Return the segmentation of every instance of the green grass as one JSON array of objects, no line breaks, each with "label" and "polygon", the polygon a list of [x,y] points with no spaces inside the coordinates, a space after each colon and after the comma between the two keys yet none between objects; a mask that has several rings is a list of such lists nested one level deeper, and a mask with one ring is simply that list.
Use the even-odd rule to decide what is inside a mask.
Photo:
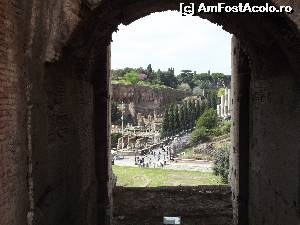
[{"label": "green grass", "polygon": [[224,184],[218,176],[213,175],[213,173],[205,172],[192,171],[180,170],[173,170],[153,168],[124,167],[113,165],[113,171],[117,178],[117,186],[134,187],[148,187],[171,186],[180,186],[178,185],[186,186],[209,185],[213,185]]}]

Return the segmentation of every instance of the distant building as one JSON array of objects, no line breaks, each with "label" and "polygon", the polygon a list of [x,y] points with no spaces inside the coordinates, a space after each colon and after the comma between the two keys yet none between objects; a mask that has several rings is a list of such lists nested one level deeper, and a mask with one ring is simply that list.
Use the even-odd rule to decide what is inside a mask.
[{"label": "distant building", "polygon": [[218,106],[217,104],[217,112],[218,116],[224,119],[227,119],[231,117],[232,102],[231,99],[231,89],[225,88],[225,94],[220,97],[221,98],[221,102]]}]

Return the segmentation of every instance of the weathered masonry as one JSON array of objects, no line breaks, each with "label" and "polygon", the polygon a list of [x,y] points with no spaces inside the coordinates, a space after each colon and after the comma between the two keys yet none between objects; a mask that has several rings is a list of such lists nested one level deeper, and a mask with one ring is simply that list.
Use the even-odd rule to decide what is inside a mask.
[{"label": "weathered masonry", "polygon": [[[153,12],[179,9],[179,0],[32,0],[25,1],[8,0],[0,0],[0,203],[0,225],[105,225],[110,224],[113,201],[111,191],[111,169],[109,156],[110,98],[110,47],[111,35],[120,23],[128,24]],[[300,221],[300,84],[299,76],[300,66],[300,0],[261,0],[275,5],[288,4],[294,7],[294,13],[289,15],[277,14],[257,15],[243,14],[204,14],[198,15],[214,23],[222,25],[223,29],[235,35],[232,47],[232,64],[233,80],[232,89],[233,113],[232,187],[233,191],[234,223],[241,225],[298,225]],[[202,0],[210,5],[222,0]],[[201,1],[191,0],[196,3]]]}]

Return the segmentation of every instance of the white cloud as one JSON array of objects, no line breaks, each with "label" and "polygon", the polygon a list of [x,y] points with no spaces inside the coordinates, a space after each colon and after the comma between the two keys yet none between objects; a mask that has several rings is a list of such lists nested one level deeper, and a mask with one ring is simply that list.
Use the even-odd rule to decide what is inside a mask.
[{"label": "white cloud", "polygon": [[112,52],[112,68],[137,67],[146,67],[150,62],[154,69],[161,69],[165,70],[170,67],[174,67],[177,74],[183,69],[190,69],[199,72],[205,72],[209,70],[213,72],[222,72],[226,74],[230,74],[230,52],[231,34],[226,32],[220,27],[198,17],[193,17],[189,16],[183,17],[177,12],[172,12],[168,12],[152,14],[144,18],[138,20],[128,26],[120,25],[118,33],[113,33]]}]

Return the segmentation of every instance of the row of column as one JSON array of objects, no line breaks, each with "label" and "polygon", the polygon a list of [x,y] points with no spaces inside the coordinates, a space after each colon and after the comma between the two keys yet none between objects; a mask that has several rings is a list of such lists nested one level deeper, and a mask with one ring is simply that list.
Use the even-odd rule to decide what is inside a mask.
[{"label": "row of column", "polygon": [[225,118],[231,116],[231,110],[232,106],[231,101],[231,93],[230,89],[226,88],[225,90],[225,94],[221,96],[221,104],[217,105],[217,113],[219,117]]}]

